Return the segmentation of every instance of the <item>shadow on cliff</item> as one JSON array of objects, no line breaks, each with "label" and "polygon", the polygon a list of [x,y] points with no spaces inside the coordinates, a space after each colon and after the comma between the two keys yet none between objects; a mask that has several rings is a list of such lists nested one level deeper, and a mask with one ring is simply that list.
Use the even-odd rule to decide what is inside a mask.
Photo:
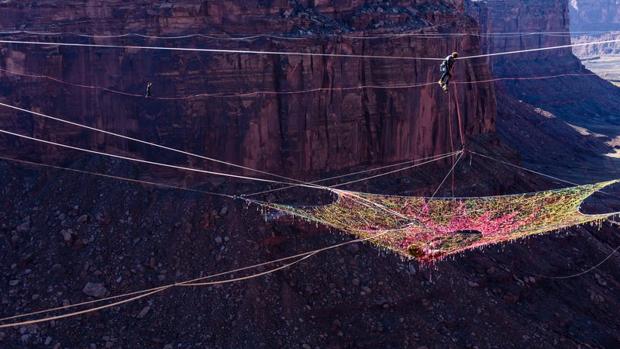
[{"label": "shadow on cliff", "polygon": [[502,141],[519,152],[527,166],[542,172],[556,176],[560,178],[581,183],[587,183],[620,177],[620,159],[608,156],[616,151],[609,143],[610,137],[593,133],[564,121],[557,115],[515,99],[507,94],[503,89],[499,87],[498,98],[498,108],[497,131]]}]

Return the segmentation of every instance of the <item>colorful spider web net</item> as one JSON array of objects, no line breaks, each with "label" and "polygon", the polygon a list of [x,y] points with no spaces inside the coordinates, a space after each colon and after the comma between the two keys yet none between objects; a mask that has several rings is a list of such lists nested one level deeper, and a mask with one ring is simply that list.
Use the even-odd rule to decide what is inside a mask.
[{"label": "colorful spider web net", "polygon": [[525,194],[468,198],[431,198],[380,195],[343,191],[334,191],[338,198],[332,204],[313,207],[295,207],[283,205],[268,204],[273,208],[307,220],[321,223],[339,229],[410,258],[415,258],[421,261],[431,261],[469,249],[518,239],[587,223],[598,223],[618,213],[588,215],[580,212],[581,203],[597,191],[618,182],[614,180],[600,183]]}]

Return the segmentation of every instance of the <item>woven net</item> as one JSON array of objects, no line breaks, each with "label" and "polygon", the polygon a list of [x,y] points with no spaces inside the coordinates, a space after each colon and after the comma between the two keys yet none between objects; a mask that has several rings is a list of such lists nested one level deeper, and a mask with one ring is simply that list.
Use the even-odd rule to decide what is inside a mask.
[{"label": "woven net", "polygon": [[431,261],[469,249],[518,239],[587,223],[599,223],[617,213],[588,215],[580,212],[580,205],[592,194],[619,181],[608,181],[595,184],[525,194],[469,198],[429,198],[380,195],[343,191],[334,191],[338,198],[330,205],[303,208],[281,205],[269,205],[273,208],[310,221],[318,222],[349,233],[360,238],[368,238],[373,243],[410,258],[415,258],[421,261]]}]

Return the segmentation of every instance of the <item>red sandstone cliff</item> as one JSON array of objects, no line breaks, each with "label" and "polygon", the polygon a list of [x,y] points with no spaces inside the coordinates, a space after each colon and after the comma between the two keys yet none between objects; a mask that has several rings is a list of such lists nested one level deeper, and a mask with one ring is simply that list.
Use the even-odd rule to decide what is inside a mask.
[{"label": "red sandstone cliff", "polygon": [[[2,100],[8,103],[195,152],[261,169],[297,175],[345,168],[359,164],[384,163],[448,152],[460,144],[456,138],[450,146],[449,133],[457,134],[454,115],[448,115],[447,99],[437,86],[413,89],[333,91],[302,94],[230,98],[208,98],[169,102],[126,97],[63,86],[56,83],[2,74]],[[236,42],[201,39],[167,41],[130,38],[116,40],[98,39],[99,44],[107,42],[190,47],[217,47],[262,50],[352,53],[374,55],[441,57],[455,48],[464,54],[479,53],[479,42],[475,38],[436,41],[409,37],[395,39],[361,40],[322,36],[336,33],[365,34],[386,32],[441,31],[477,31],[477,23],[463,16],[462,6],[434,0],[381,2],[367,1],[187,1],[182,4],[166,2],[127,2],[116,1],[68,1],[4,2],[0,4],[0,27],[5,28],[107,34],[134,32],[157,35],[174,35],[187,33],[276,34],[308,38],[300,40],[279,40],[261,39]],[[154,96],[180,96],[206,92],[288,91],[315,88],[397,84],[436,81],[438,72],[436,62],[231,54],[208,54],[131,50],[2,45],[0,67],[14,71],[47,75],[68,81],[142,93],[147,80],[154,81]],[[1,109],[0,126],[74,144],[111,150],[116,147],[146,156],[149,151],[62,124],[11,117],[15,112]],[[462,88],[460,99],[467,138],[494,131],[495,100],[493,88],[487,84]],[[485,62],[469,62],[459,65],[457,75],[466,80],[488,79],[489,73]],[[86,42],[90,40],[68,35],[56,35],[36,39]],[[68,152],[46,147],[47,156],[65,156]],[[32,143],[21,143],[21,149],[32,149]],[[158,152],[157,157],[172,155]]]}]

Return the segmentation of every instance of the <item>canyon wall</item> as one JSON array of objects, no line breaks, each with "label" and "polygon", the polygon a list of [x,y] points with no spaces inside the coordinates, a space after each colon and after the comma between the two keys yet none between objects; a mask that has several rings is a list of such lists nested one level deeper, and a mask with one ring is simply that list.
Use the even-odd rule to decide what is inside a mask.
[{"label": "canyon wall", "polygon": [[[449,100],[436,84],[419,88],[338,90],[342,87],[427,83],[438,79],[438,62],[431,61],[183,52],[151,50],[19,45],[2,44],[0,68],[19,73],[44,75],[76,83],[142,94],[147,81],[153,81],[153,99],[122,96],[99,90],[78,88],[43,79],[27,78],[1,71],[1,100],[10,104],[252,167],[292,175],[306,175],[364,164],[386,163],[448,152],[460,146],[455,115],[449,115]],[[189,47],[421,57],[443,57],[454,49],[466,54],[480,53],[480,41],[475,37],[441,40],[408,36],[386,39],[360,40],[340,35],[367,35],[385,32],[477,32],[477,23],[463,15],[463,3],[431,0],[379,2],[355,0],[287,1],[282,0],[154,2],[96,1],[48,1],[10,1],[0,3],[0,24],[1,28],[57,32],[62,34],[41,36],[11,35],[12,39]],[[74,127],[30,117],[7,109],[0,109],[0,127],[76,145],[172,161],[182,160],[173,154],[141,147]],[[469,85],[458,89],[467,139],[494,131],[495,99],[492,85]],[[103,38],[91,39],[69,34],[73,33],[120,34],[135,32],[152,35],[213,34],[272,34],[290,36],[291,40],[261,37],[245,40],[222,40],[196,37],[176,40],[147,39],[133,36],[115,39]],[[64,158],[75,155],[52,147],[17,141],[3,136],[0,141],[11,150],[42,153],[47,158]],[[264,91],[295,91],[319,88],[328,90],[294,94],[261,94],[252,96],[208,97],[171,101],[155,99],[159,97],[186,96],[203,93],[230,93]],[[464,80],[488,79],[490,75],[485,61],[469,61],[457,66],[457,76]]]}]

